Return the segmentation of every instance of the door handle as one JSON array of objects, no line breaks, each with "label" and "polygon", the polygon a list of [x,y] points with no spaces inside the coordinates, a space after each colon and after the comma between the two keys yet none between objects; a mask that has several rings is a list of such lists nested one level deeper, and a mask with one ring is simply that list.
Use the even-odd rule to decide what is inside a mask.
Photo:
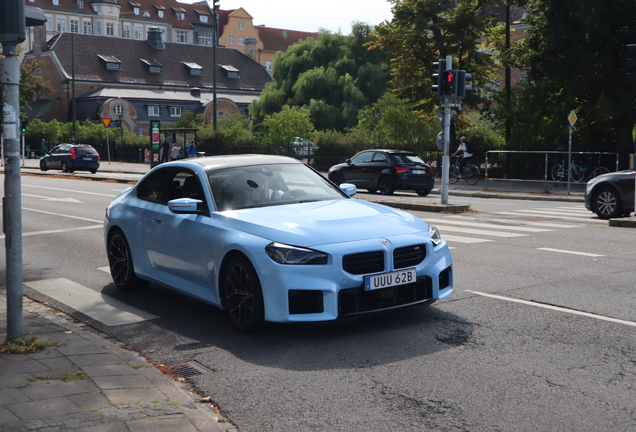
[{"label": "door handle", "polygon": [[163,223],[162,222],[162,220],[158,218],[152,218],[152,223],[159,224]]}]

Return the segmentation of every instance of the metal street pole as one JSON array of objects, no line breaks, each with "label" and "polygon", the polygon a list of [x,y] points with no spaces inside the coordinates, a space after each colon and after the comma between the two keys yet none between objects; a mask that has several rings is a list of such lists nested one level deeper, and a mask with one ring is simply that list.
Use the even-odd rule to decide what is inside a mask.
[{"label": "metal street pole", "polygon": [[[442,169],[442,189],[441,200],[442,204],[449,204],[448,200],[449,186],[449,178],[450,158],[449,154],[450,142],[450,132],[451,110],[451,102],[449,98],[444,98],[443,107],[444,111],[443,124],[443,146]],[[452,69],[452,56],[446,56],[446,69],[448,70]]]},{"label": "metal street pole", "polygon": [[214,27],[213,48],[213,130],[216,131],[217,129],[217,77],[217,62],[216,57],[218,41],[218,16],[216,12],[218,7],[217,0],[212,0],[213,8]]},{"label": "metal street pole", "polygon": [[[5,57],[1,62],[0,75],[3,87],[3,137],[5,165],[4,174],[3,227],[5,237],[6,263],[7,301],[7,340],[19,339],[23,332],[22,249],[21,187],[20,176],[20,110],[19,99],[20,67],[16,49],[17,43],[3,42],[3,53]],[[24,21],[24,9],[22,9],[22,21]],[[21,19],[18,15],[14,19]]]}]

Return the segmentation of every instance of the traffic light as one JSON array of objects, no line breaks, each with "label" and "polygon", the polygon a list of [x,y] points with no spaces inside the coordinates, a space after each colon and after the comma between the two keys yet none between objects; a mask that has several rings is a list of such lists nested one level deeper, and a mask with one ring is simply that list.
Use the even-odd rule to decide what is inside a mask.
[{"label": "traffic light", "polygon": [[456,94],[457,86],[457,71],[453,70],[445,70],[442,74],[442,89],[443,97],[455,97],[457,93]]},{"label": "traffic light", "polygon": [[626,51],[627,55],[626,60],[626,78],[628,82],[632,83],[636,82],[636,44],[626,44]]},{"label": "traffic light", "polygon": [[26,133],[28,124],[28,120],[22,120],[21,123],[21,133]]},{"label": "traffic light", "polygon": [[457,89],[456,93],[457,99],[461,100],[466,97],[466,92],[472,91],[472,85],[466,85],[466,81],[472,81],[472,75],[467,73],[463,70],[459,70],[457,73]]},{"label": "traffic light", "polygon": [[443,87],[442,79],[443,73],[446,68],[446,60],[440,59],[439,61],[432,64],[434,70],[438,71],[432,75],[433,84],[432,89],[433,92],[436,93],[439,98],[443,98],[444,96],[442,91]]}]

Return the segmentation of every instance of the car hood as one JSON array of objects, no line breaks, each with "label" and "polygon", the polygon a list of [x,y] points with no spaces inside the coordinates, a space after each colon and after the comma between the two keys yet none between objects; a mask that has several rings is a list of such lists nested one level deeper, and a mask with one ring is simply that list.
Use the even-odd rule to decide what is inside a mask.
[{"label": "car hood", "polygon": [[341,243],[366,239],[414,233],[428,230],[428,226],[424,221],[405,212],[377,204],[356,199],[334,200],[230,211],[220,213],[222,224],[228,227],[279,242],[297,246],[312,246],[324,244]]}]

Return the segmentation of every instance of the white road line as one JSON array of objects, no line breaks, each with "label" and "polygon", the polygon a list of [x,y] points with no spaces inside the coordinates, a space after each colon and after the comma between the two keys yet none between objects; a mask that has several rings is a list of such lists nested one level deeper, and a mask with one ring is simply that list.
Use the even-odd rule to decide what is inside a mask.
[{"label": "white road line", "polygon": [[41,213],[69,218],[81,220],[96,223],[103,223],[103,221],[85,218],[76,216],[57,213],[46,211],[41,210],[22,207],[23,210],[26,210]]},{"label": "white road line", "polygon": [[110,274],[110,267],[106,266],[104,267],[96,268],[99,270],[107,273]]},{"label": "white road line", "polygon": [[454,227],[442,225],[434,224],[438,229],[442,231],[442,235],[444,235],[444,232],[451,232],[471,234],[491,236],[498,237],[517,237],[528,236],[528,234],[514,233],[510,232],[493,230],[493,231],[484,230],[468,228],[460,227]]},{"label": "white road line", "polygon": [[[103,229],[103,225],[99,224],[101,225],[96,225],[80,227],[75,227],[66,229],[50,230],[27,232],[22,233],[22,237],[40,235],[54,234],[61,233],[70,232],[74,232],[78,230]],[[4,234],[0,235],[0,239],[6,238]]]},{"label": "white road line", "polygon": [[[450,215],[446,218],[460,219],[479,220],[491,221],[503,223],[518,222],[524,224],[524,225],[535,226],[551,227],[558,228],[577,228],[585,226],[583,225],[579,225],[559,223],[540,222],[530,221],[521,220],[521,221],[509,219],[494,219],[488,218],[488,219],[455,215]],[[504,212],[500,212],[497,214],[508,214],[518,216],[525,216],[512,212],[508,213]]]},{"label": "white road line", "polygon": [[451,235],[442,233],[442,237],[448,242],[469,243],[467,244],[476,243],[490,242],[494,240],[484,239],[473,238]]},{"label": "white road line", "polygon": [[84,204],[83,203],[82,201],[72,198],[68,197],[69,198],[59,198],[43,196],[34,195],[30,194],[22,193],[21,196],[32,197],[41,199],[47,201],[57,201],[61,202],[80,203]]},{"label": "white road line", "polygon": [[574,218],[586,218],[590,219],[594,214],[590,212],[587,214],[575,214],[570,212],[554,211],[539,210],[531,209],[520,209],[515,212],[523,213],[540,214],[544,215],[563,216]]},{"label": "white road line", "polygon": [[538,228],[523,227],[507,225],[500,225],[489,223],[484,223],[461,221],[457,220],[439,219],[434,219],[426,218],[424,221],[434,223],[432,224],[443,223],[458,224],[462,226],[468,226],[473,227],[495,229],[500,228],[508,230],[528,232],[534,233],[541,232],[550,232],[555,230]]},{"label": "white road line", "polygon": [[123,325],[154,319],[159,317],[138,309],[67,279],[62,278],[25,282],[24,285],[58,301],[108,326]]},{"label": "white road line", "polygon": [[607,223],[607,221],[601,221],[597,219],[592,219],[591,216],[587,218],[582,217],[570,216],[561,216],[539,212],[526,213],[522,214],[517,212],[495,212],[496,214],[509,215],[513,215],[518,217],[523,216],[532,216],[548,218],[556,219],[573,221],[574,220],[578,222],[595,223],[602,222]]},{"label": "white road line", "polygon": [[556,249],[548,248],[537,248],[537,250],[541,250],[546,251],[561,253],[576,255],[595,257],[604,257],[605,255],[596,254],[581,252],[565,250]]},{"label": "white road line", "polygon": [[64,189],[63,189],[52,187],[39,186],[31,185],[27,185],[23,184],[22,187],[28,187],[42,189],[60,191],[76,193],[91,195],[110,197],[114,197],[116,195],[110,194],[105,194],[93,192]]},{"label": "white road line", "polygon": [[556,306],[530,301],[508,297],[469,290],[465,291],[482,296],[527,305],[562,312],[586,317],[630,326],[636,327],[636,322],[628,321],[604,316]]}]

